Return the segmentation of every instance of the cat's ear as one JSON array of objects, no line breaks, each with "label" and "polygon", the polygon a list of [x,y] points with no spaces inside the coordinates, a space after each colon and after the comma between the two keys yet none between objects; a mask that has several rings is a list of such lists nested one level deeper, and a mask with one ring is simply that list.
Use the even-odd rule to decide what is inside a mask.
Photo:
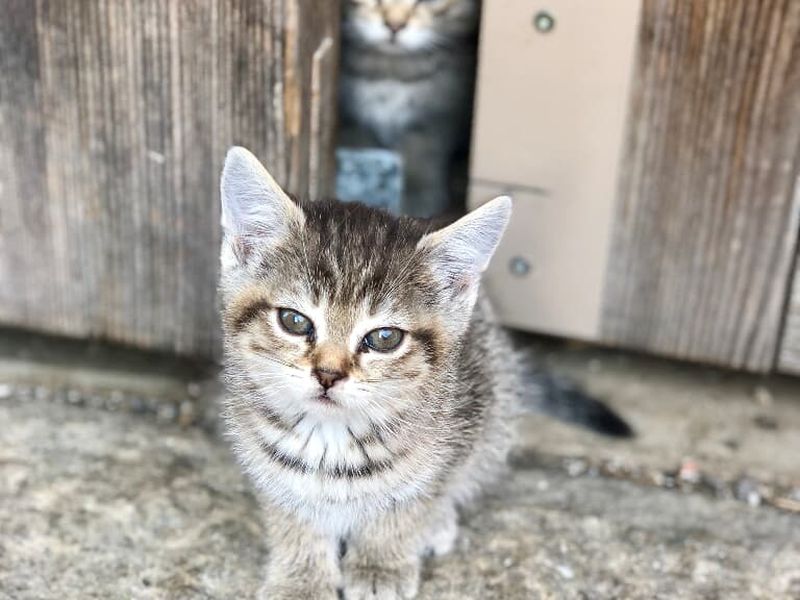
[{"label": "cat's ear", "polygon": [[447,227],[425,235],[418,243],[418,249],[425,251],[429,256],[434,274],[450,293],[452,298],[463,296],[474,299],[482,272],[486,269],[508,223],[511,214],[512,204],[510,197],[502,196],[488,202]]},{"label": "cat's ear", "polygon": [[289,233],[294,225],[302,225],[304,218],[302,210],[281,188],[254,155],[244,148],[234,146],[227,153],[221,179],[221,221],[224,237],[223,254],[227,247],[234,255],[226,257],[242,263],[254,247],[270,247]]}]

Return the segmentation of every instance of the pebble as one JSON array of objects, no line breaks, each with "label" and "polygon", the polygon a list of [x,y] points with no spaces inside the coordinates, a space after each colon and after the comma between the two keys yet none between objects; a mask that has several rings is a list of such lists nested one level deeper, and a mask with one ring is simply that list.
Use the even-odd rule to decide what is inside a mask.
[{"label": "pebble", "polygon": [[587,463],[582,460],[570,460],[567,464],[567,471],[568,475],[572,477],[576,477],[581,475],[586,472],[587,468]]},{"label": "pebble", "polygon": [[747,478],[743,478],[736,482],[734,489],[734,494],[737,499],[745,502],[752,507],[756,507],[760,505],[762,500],[757,481]]},{"label": "pebble", "polygon": [[158,407],[156,415],[158,420],[162,422],[174,422],[178,414],[178,409],[174,404],[165,402]]},{"label": "pebble", "polygon": [[570,580],[574,578],[574,570],[570,566],[565,564],[556,565],[556,569],[561,576],[565,579]]},{"label": "pebble", "polygon": [[754,397],[757,403],[762,406],[765,407],[771,406],[773,402],[773,396],[771,392],[765,387],[760,385],[755,388],[754,393]]},{"label": "pebble", "polygon": [[12,396],[14,391],[14,387],[9,384],[0,384],[0,399],[6,399]]},{"label": "pebble", "polygon": [[682,481],[686,483],[694,484],[699,482],[701,477],[700,469],[697,463],[691,458],[685,458],[682,462],[678,474],[678,478]]}]

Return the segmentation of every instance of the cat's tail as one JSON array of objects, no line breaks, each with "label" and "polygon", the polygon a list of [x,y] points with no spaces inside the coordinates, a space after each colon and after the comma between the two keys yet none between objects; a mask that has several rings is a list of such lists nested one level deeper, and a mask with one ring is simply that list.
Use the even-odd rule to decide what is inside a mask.
[{"label": "cat's tail", "polygon": [[635,432],[627,422],[599,399],[591,397],[575,383],[562,378],[541,373],[532,376],[533,384],[537,388],[535,394],[526,394],[524,405],[562,421],[579,425],[588,429],[611,437],[624,438],[634,437]]}]

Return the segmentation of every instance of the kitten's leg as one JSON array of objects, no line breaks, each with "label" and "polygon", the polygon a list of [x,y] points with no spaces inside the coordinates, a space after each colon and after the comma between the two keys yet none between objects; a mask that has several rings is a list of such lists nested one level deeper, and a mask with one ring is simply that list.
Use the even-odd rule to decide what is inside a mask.
[{"label": "kitten's leg", "polygon": [[453,550],[458,534],[458,516],[454,504],[444,505],[441,511],[440,517],[432,522],[426,536],[425,551],[425,556],[442,556],[448,554]]},{"label": "kitten's leg", "polygon": [[447,507],[422,503],[415,504],[393,510],[382,515],[353,534],[349,540],[342,567],[346,600],[404,600],[416,597],[419,584],[421,558],[430,539],[430,534],[435,525],[447,521]]},{"label": "kitten's leg", "polygon": [[300,521],[285,511],[272,507],[267,507],[265,521],[270,551],[266,568],[266,578],[258,596],[259,600],[309,600],[313,599],[330,600],[337,600],[337,589],[340,585],[341,575],[338,564],[338,541],[321,534],[305,523]]},{"label": "kitten's leg", "polygon": [[449,173],[450,163],[450,152],[446,144],[443,144],[437,132],[430,132],[413,130],[405,133],[400,142],[399,147],[404,163],[404,175],[403,212],[416,217],[428,217],[440,215],[450,208]]}]

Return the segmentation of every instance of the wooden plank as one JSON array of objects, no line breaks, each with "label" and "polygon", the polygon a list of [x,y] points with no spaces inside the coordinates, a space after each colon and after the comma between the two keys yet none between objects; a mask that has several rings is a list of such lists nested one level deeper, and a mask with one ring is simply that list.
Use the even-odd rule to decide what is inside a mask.
[{"label": "wooden plank", "polygon": [[337,2],[313,3],[309,0],[169,0],[83,0],[79,2],[0,0],[0,191],[0,323],[74,336],[99,338],[188,355],[214,356],[219,344],[215,294],[218,245],[218,176],[226,148],[233,144],[244,144],[266,161],[278,179],[297,195],[324,194],[332,189],[332,144],[339,9]]},{"label": "wooden plank", "polygon": [[[798,246],[794,263],[792,284],[789,295],[785,313],[781,344],[778,359],[778,370],[788,373],[800,375],[800,255],[800,246]],[[800,178],[797,179],[794,191],[795,203],[800,204]]]},{"label": "wooden plank", "polygon": [[774,367],[784,305],[797,235],[798,198],[791,194],[798,166],[800,127],[800,3],[790,0],[708,0],[644,0],[621,180],[604,296],[602,338],[606,341],[680,357],[766,371]]}]

